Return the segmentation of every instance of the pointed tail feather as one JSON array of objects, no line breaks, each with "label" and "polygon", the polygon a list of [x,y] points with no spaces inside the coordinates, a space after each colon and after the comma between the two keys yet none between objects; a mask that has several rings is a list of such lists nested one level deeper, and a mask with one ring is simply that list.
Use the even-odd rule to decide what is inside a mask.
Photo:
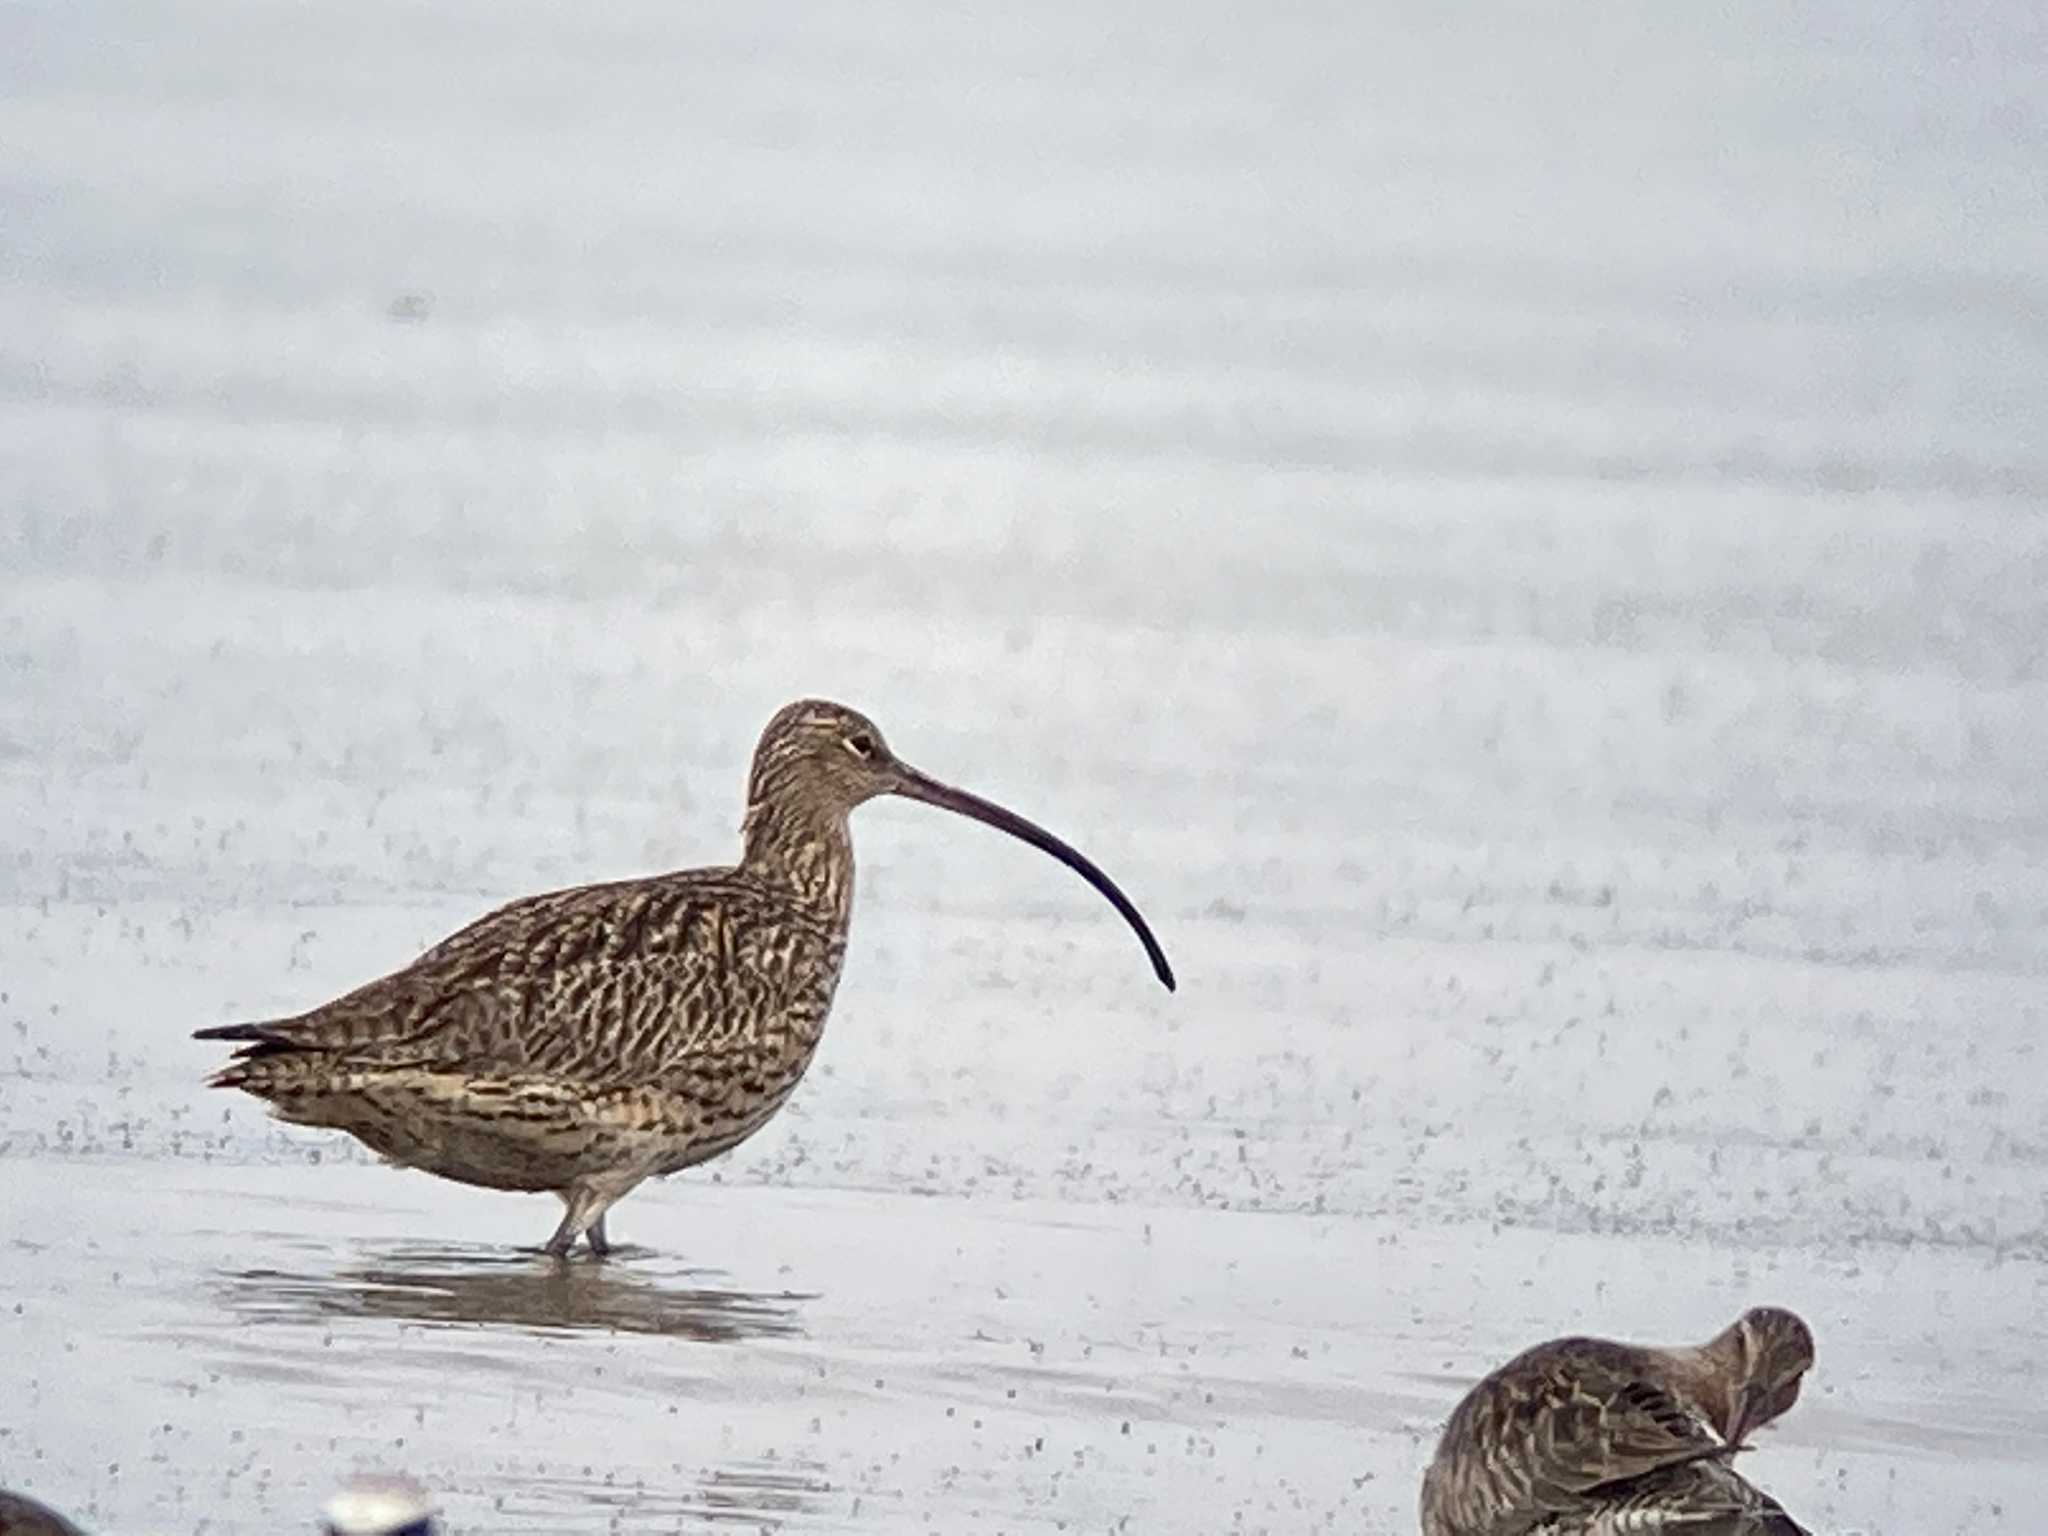
[{"label": "pointed tail feather", "polygon": [[292,1052],[296,1043],[272,1021],[243,1023],[208,1027],[193,1032],[193,1038],[198,1040],[234,1042],[240,1044],[230,1060],[207,1079],[207,1086],[219,1088],[243,1088],[258,1092],[252,1081],[252,1067],[265,1059]]},{"label": "pointed tail feather", "polygon": [[273,1039],[269,1023],[249,1022],[207,1027],[193,1031],[192,1038],[202,1040],[261,1041]]}]

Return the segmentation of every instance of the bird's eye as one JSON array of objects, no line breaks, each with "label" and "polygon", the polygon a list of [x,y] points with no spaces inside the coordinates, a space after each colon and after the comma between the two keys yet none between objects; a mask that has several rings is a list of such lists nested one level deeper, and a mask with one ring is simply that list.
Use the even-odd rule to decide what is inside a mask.
[{"label": "bird's eye", "polygon": [[871,760],[875,756],[876,744],[873,736],[865,732],[856,732],[843,738],[843,744],[852,755],[863,761]]}]

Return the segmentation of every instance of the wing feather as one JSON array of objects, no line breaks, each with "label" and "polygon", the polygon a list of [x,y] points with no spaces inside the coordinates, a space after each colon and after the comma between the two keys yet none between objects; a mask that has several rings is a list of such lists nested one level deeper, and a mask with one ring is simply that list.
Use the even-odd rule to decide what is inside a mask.
[{"label": "wing feather", "polygon": [[[450,1069],[489,1076],[573,1073],[592,1088],[650,1081],[666,1067],[739,1046],[742,1029],[774,999],[752,995],[790,973],[787,964],[766,972],[736,961],[735,943],[790,943],[789,925],[804,926],[786,907],[736,873],[701,871],[537,895],[498,908],[438,943],[409,965],[299,1016],[197,1031],[198,1037],[243,1043],[217,1080],[231,1086],[248,1083],[261,1063],[283,1056],[318,1055],[344,1067]],[[795,940],[829,945],[832,936],[822,922]]]}]

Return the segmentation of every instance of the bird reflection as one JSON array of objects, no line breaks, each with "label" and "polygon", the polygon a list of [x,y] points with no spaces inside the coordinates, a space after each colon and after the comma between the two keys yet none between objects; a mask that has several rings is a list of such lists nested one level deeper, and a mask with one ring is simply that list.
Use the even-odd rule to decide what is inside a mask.
[{"label": "bird reflection", "polygon": [[[628,1264],[564,1263],[539,1256],[442,1248],[397,1250],[366,1263],[324,1273],[256,1269],[222,1275],[223,1304],[246,1321],[299,1323],[367,1318],[429,1324],[485,1324],[547,1332],[597,1330],[678,1337],[709,1343],[801,1336],[800,1307],[814,1296],[796,1292],[758,1293],[701,1285],[677,1285],[635,1275]],[[702,1279],[705,1272],[670,1271],[669,1279]]]}]

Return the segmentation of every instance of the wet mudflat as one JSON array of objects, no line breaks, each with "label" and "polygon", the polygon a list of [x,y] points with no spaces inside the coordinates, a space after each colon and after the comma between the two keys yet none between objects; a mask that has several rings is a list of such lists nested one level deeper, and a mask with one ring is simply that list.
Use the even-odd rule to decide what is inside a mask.
[{"label": "wet mudflat", "polygon": [[[1434,1432],[1465,1383],[1529,1342],[1575,1329],[1683,1342],[1766,1300],[1814,1323],[1818,1372],[1749,1470],[1819,1531],[2031,1532],[2048,1488],[2048,789],[2048,383],[2036,77],[1988,21],[1965,49],[1848,7],[1810,36],[1771,13],[1620,33],[1576,15],[1345,12],[1312,25],[1171,11],[1114,36],[1091,11],[733,15],[377,4],[335,11],[29,8],[0,114],[9,259],[0,282],[0,1476],[111,1532],[301,1529],[339,1471],[400,1465],[440,1491],[455,1531],[1405,1531]],[[1101,861],[1152,917],[1183,981],[1166,996],[1116,918],[1064,870],[985,831],[908,804],[864,808],[850,963],[819,1059],[786,1113],[729,1159],[632,1195],[612,1216],[617,1262],[541,1260],[557,1207],[405,1175],[198,1084],[218,1056],[190,1028],[310,1007],[518,893],[732,857],[747,751],[777,704],[810,692],[868,709],[909,761],[1038,817]]]},{"label": "wet mudflat", "polygon": [[[1699,1296],[1789,1295],[1825,1318],[1836,1371],[1752,1460],[1811,1508],[1871,1510],[1870,1528],[2016,1529],[2038,1485],[2031,1467],[2048,1418],[2028,1396],[2033,1366],[2000,1357],[1996,1336],[2022,1341],[2040,1292],[2032,1264],[2010,1262],[2012,1309],[1995,1327],[1963,1310],[1986,1294],[1979,1257],[1891,1248],[1835,1259],[1688,1240],[1431,1228],[1385,1218],[1270,1215],[747,1187],[663,1191],[642,1217],[662,1229],[743,1238],[744,1262],[722,1270],[654,1250],[566,1265],[510,1250],[518,1235],[425,1184],[359,1168],[271,1169],[205,1178],[185,1168],[141,1202],[130,1171],[96,1163],[29,1175],[35,1195],[68,1201],[92,1235],[54,1246],[18,1239],[8,1263],[28,1280],[12,1330],[26,1345],[16,1460],[113,1529],[295,1527],[336,1461],[404,1463],[434,1480],[464,1529],[919,1529],[1399,1529],[1430,1428],[1471,1371],[1474,1335],[1504,1343],[1560,1316],[1558,1299],[1628,1317],[1705,1313]],[[180,1212],[175,1244],[146,1208],[159,1199]]]}]

